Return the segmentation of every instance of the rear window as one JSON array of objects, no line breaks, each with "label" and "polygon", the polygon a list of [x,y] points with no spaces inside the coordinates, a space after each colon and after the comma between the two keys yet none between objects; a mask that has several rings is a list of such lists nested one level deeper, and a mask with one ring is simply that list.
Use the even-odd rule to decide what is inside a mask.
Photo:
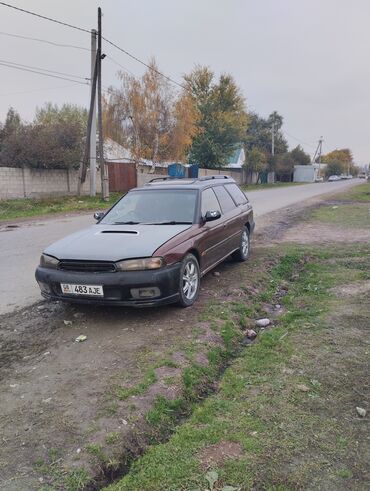
[{"label": "rear window", "polygon": [[248,200],[245,195],[236,184],[229,184],[225,186],[225,187],[237,205],[239,205],[244,204],[248,202]]},{"label": "rear window", "polygon": [[213,188],[216,195],[221,206],[222,213],[227,213],[236,208],[236,206],[233,200],[230,195],[223,186],[216,186]]}]

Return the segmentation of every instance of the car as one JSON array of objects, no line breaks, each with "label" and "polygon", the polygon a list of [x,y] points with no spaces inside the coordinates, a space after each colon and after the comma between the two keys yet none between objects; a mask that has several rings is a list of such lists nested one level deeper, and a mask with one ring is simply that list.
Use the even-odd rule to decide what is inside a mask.
[{"label": "car", "polygon": [[354,177],[350,174],[341,174],[340,177],[340,179],[345,180],[351,179]]},{"label": "car", "polygon": [[245,262],[250,254],[250,239],[255,227],[252,205],[233,179],[227,176],[217,175],[193,179],[156,178],[142,187],[132,189],[105,213],[100,212],[94,213],[98,223],[55,242],[44,250],[35,274],[42,296],[48,299],[84,303],[141,307],[177,303],[183,307],[191,306],[199,296],[201,277],[231,255],[236,261]]},{"label": "car", "polygon": [[362,179],[366,179],[367,178],[366,173],[359,173],[358,176],[358,178]]},{"label": "car", "polygon": [[328,182],[338,181],[342,179],[338,176],[336,175],[332,175],[328,178]]}]

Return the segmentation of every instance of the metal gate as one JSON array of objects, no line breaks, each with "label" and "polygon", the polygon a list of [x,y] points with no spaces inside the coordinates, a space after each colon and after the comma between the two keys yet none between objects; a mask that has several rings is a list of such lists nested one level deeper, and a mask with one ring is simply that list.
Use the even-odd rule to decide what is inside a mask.
[{"label": "metal gate", "polygon": [[112,192],[120,192],[125,193],[131,189],[137,186],[137,175],[135,163],[108,163],[109,185],[109,190]]}]

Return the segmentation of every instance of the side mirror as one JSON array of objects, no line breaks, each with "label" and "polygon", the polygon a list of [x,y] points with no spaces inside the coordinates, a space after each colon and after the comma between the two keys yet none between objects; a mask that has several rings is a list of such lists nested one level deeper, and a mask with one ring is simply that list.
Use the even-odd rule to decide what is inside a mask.
[{"label": "side mirror", "polygon": [[94,216],[95,220],[99,221],[104,217],[105,213],[103,212],[95,212],[93,216]]},{"label": "side mirror", "polygon": [[211,221],[213,221],[219,219],[221,216],[221,214],[219,210],[214,210],[212,211],[207,211],[205,217],[204,217],[206,222]]}]

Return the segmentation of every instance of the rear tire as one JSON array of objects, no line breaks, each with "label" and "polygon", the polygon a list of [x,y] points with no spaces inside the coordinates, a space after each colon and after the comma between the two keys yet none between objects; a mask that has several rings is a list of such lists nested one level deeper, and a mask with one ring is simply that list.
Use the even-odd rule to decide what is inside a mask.
[{"label": "rear tire", "polygon": [[232,258],[236,261],[241,262],[243,262],[247,260],[250,254],[250,235],[249,231],[247,227],[243,227],[245,228],[242,231],[240,241],[240,245],[239,249],[232,254]]},{"label": "rear tire", "polygon": [[200,270],[198,262],[196,258],[193,254],[187,254],[183,260],[180,271],[179,286],[179,299],[178,304],[182,307],[188,307],[194,304],[197,299],[199,295],[200,285]]}]

